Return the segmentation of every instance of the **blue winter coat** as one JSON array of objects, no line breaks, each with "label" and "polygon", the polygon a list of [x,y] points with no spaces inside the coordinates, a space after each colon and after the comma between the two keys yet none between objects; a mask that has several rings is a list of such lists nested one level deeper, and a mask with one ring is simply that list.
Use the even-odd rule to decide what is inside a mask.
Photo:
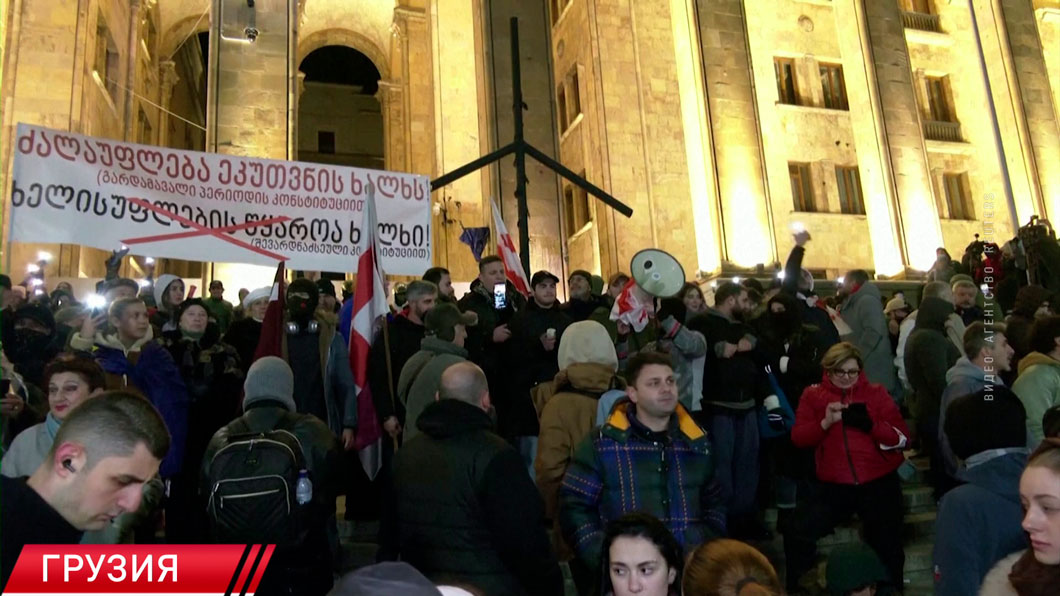
[{"label": "blue winter coat", "polygon": [[[941,455],[945,464],[946,472],[952,477],[956,478],[959,466],[944,430],[947,409],[952,402],[961,397],[979,392],[986,386],[985,371],[971,362],[965,355],[959,359],[946,373],[946,387],[941,396],[938,435]],[[999,375],[993,374],[991,384],[1003,386],[1003,382]]]},{"label": "blue winter coat", "polygon": [[1019,496],[1019,481],[1027,460],[1027,451],[1023,449],[1006,449],[983,452],[967,459],[966,468],[959,471],[959,478],[967,483],[948,492],[942,499],[937,513],[935,542],[933,554],[936,596],[965,596],[977,593],[984,577],[998,561],[1013,552],[1027,548],[1028,544],[1025,534],[1021,527],[1023,512]]}]

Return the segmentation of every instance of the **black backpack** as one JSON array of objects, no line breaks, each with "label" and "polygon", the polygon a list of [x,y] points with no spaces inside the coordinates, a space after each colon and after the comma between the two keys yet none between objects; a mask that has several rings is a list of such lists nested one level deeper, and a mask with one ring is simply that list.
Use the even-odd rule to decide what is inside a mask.
[{"label": "black backpack", "polygon": [[286,413],[273,430],[253,432],[242,418],[235,421],[225,444],[211,459],[206,470],[209,489],[207,509],[213,539],[216,543],[273,544],[280,546],[296,546],[303,542],[308,527],[309,503],[300,506],[296,499],[296,487],[300,470],[306,469],[305,457],[300,442],[292,432],[288,431],[293,415]]}]

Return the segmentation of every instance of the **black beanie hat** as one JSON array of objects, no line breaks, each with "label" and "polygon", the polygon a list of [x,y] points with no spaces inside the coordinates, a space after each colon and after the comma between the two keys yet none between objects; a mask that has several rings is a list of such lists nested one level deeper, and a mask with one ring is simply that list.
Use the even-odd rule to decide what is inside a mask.
[{"label": "black beanie hat", "polygon": [[316,281],[316,286],[320,296],[327,295],[333,297],[337,297],[335,287],[332,281],[323,278]]},{"label": "black beanie hat", "polygon": [[39,302],[31,302],[23,305],[17,310],[12,318],[12,322],[21,319],[30,319],[35,321],[54,332],[56,326],[53,314],[46,305]]},{"label": "black beanie hat", "polygon": [[187,309],[193,306],[198,306],[203,308],[206,312],[209,318],[210,312],[203,300],[199,298],[189,298],[179,304],[176,311],[176,321],[180,322],[180,319]]},{"label": "black beanie hat", "polygon": [[951,403],[947,409],[944,429],[954,454],[962,460],[987,450],[1026,446],[1026,411],[1018,397],[1006,387],[996,385],[991,389],[961,397]]}]

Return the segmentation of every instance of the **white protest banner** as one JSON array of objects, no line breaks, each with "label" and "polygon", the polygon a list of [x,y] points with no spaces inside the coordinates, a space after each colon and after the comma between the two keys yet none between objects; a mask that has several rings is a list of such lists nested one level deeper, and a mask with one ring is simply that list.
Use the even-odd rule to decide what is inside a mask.
[{"label": "white protest banner", "polygon": [[428,177],[403,173],[196,152],[126,143],[27,125],[19,123],[15,145],[12,183],[11,240],[24,242],[72,243],[113,250],[126,243],[138,254],[202,261],[272,264],[284,258],[288,269],[353,272],[367,239],[361,237],[360,222],[373,185],[378,222],[379,251],[383,270],[390,274],[419,276],[432,265],[430,193]]}]

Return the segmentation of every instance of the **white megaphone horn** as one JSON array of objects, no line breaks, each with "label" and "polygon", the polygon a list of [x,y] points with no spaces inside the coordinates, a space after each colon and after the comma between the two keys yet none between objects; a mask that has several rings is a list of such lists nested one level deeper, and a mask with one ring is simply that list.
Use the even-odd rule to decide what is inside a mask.
[{"label": "white megaphone horn", "polygon": [[644,249],[635,254],[631,262],[631,273],[637,289],[645,295],[637,297],[646,301],[650,300],[649,296],[661,298],[667,298],[677,295],[685,283],[685,274],[681,265],[673,256],[666,252],[658,249]]}]

